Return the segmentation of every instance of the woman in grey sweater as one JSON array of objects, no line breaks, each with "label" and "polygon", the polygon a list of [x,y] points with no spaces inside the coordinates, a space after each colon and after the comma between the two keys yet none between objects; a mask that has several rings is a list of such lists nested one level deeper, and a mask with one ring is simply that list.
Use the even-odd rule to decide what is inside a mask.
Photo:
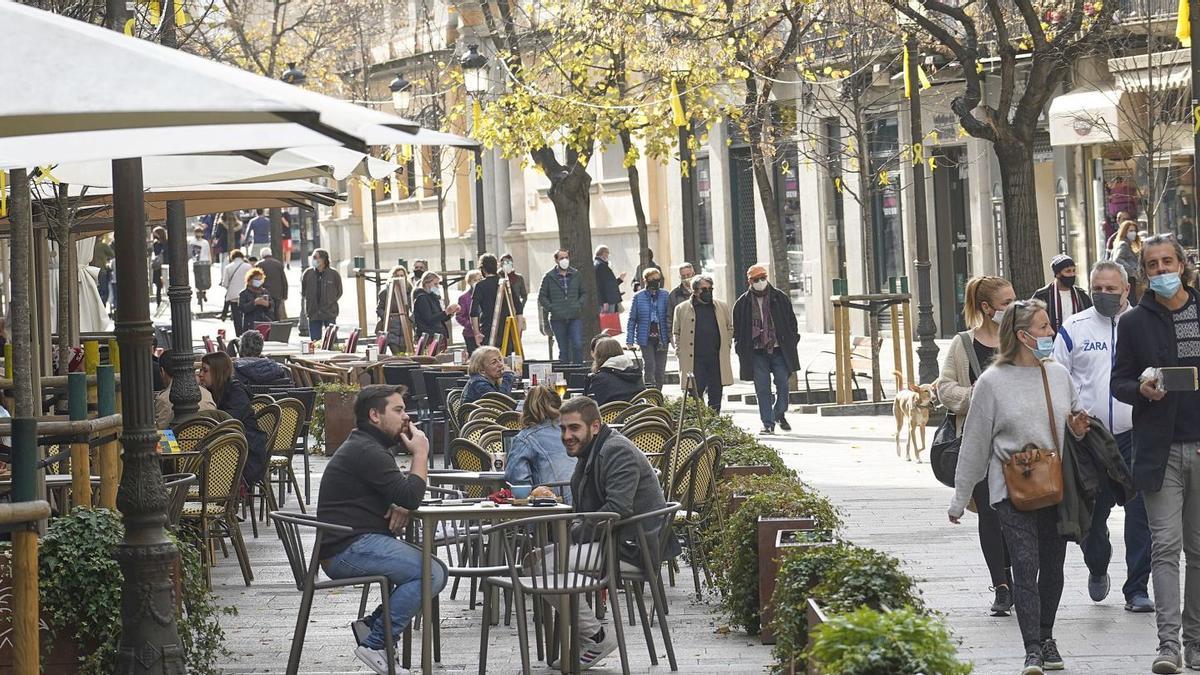
[{"label": "woman in grey sweater", "polygon": [[[1076,395],[1068,371],[1058,363],[1042,362],[1052,352],[1054,333],[1043,303],[1036,300],[1013,302],[1000,325],[1000,349],[992,365],[977,380],[965,426],[956,473],[955,492],[948,511],[950,522],[958,524],[977,482],[987,476],[990,501],[999,515],[1013,568],[1014,600],[1026,656],[1022,675],[1042,675],[1043,668],[1060,669],[1064,666],[1053,636],[1054,621],[1063,588],[1063,567],[1067,542],[1058,535],[1056,507],[1052,506],[1033,511],[1017,511],[1009,501],[1003,470],[1004,463],[1029,443],[1041,448],[1057,448],[1066,429],[1079,438],[1088,430],[1087,414],[1077,411]],[[1050,420],[1043,384],[1043,372],[1049,387],[1053,416]]]}]

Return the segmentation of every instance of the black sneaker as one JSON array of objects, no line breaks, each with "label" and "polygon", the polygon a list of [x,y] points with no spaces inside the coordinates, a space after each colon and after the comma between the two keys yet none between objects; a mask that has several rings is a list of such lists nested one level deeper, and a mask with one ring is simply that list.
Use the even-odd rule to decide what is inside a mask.
[{"label": "black sneaker", "polygon": [[784,431],[791,431],[792,429],[790,425],[784,416],[780,415],[776,421],[779,427]]},{"label": "black sneaker", "polygon": [[1006,585],[994,587],[995,597],[990,610],[993,616],[1008,616],[1013,606],[1013,599],[1010,587]]},{"label": "black sneaker", "polygon": [[350,625],[353,635],[358,646],[364,646],[371,631],[371,625],[366,621],[365,617],[354,621]]},{"label": "black sneaker", "polygon": [[1042,641],[1042,662],[1044,670],[1063,670],[1065,666],[1054,639],[1050,638]]},{"label": "black sneaker", "polygon": [[1043,663],[1043,659],[1041,655],[1035,652],[1031,652],[1026,655],[1023,669],[1019,675],[1044,675]]}]

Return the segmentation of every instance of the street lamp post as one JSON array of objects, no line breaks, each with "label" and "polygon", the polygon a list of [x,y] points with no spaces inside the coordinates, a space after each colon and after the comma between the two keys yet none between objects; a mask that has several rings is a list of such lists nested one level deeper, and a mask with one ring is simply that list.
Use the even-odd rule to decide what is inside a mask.
[{"label": "street lamp post", "polygon": [[[931,289],[931,264],[929,255],[927,211],[926,206],[925,165],[923,159],[913,163],[913,195],[916,244],[917,302],[917,320],[916,331],[919,344],[917,350],[919,361],[918,370],[920,383],[931,383],[938,377],[938,348],[934,341],[936,329],[932,308]],[[911,94],[909,109],[912,144],[921,143],[924,139],[920,98],[920,85],[917,75],[919,52],[915,31],[910,31],[905,42],[906,58],[910,66],[906,71],[906,86]]]},{"label": "street lamp post", "polygon": [[[487,92],[489,85],[486,67],[489,60],[478,51],[478,45],[469,45],[468,50],[460,59],[464,80],[464,84],[468,94],[474,98],[476,105]],[[476,235],[477,255],[481,255],[487,250],[485,228],[483,171],[482,164],[482,146],[476,146],[474,150],[474,166],[476,213]]]}]

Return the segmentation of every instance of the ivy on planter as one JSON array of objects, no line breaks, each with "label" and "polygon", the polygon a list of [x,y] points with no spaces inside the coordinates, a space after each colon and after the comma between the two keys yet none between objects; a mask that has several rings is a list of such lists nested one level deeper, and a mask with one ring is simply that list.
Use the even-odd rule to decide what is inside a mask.
[{"label": "ivy on planter", "polygon": [[811,647],[805,655],[820,672],[844,675],[914,675],[922,674],[965,675],[972,671],[971,665],[962,663],[956,658],[955,644],[945,626],[937,619],[912,608],[903,608],[882,612],[866,606],[831,618],[814,629]]},{"label": "ivy on planter", "polygon": [[343,397],[347,395],[356,395],[360,388],[358,385],[338,383],[317,383],[314,387],[315,392],[313,413],[310,422],[310,434],[314,437],[314,442],[310,449],[313,454],[324,455],[325,437],[325,411],[324,394],[328,392],[340,393]]},{"label": "ivy on planter", "polygon": [[[773,614],[771,627],[777,639],[773,654],[778,663],[785,664],[800,659],[808,639],[806,605],[809,598],[815,599],[826,611],[835,614],[853,611],[864,606],[876,609],[907,607],[923,612],[923,604],[914,579],[902,570],[900,561],[879,551],[846,543],[839,543],[832,546],[799,548],[788,551],[782,558],[772,600]],[[889,673],[894,671],[881,670],[870,672]],[[839,669],[823,671],[841,673]]]}]

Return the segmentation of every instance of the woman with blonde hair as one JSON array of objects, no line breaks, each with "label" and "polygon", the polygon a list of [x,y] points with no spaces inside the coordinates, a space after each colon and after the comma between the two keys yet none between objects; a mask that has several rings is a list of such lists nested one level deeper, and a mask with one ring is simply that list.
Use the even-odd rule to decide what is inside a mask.
[{"label": "woman with blonde hair", "polygon": [[261,268],[255,267],[247,271],[245,277],[245,287],[238,296],[239,307],[242,313],[243,326],[245,330],[255,329],[258,323],[271,323],[274,319],[274,311],[275,301],[267,291],[264,284],[266,275]]},{"label": "woman with blonde hair", "polygon": [[516,378],[515,373],[506,367],[499,349],[488,346],[477,348],[468,361],[468,371],[469,378],[463,393],[463,402],[468,403],[472,402],[491,392],[510,393]]},{"label": "woman with blonde hair", "polygon": [[1142,292],[1140,278],[1140,256],[1142,245],[1137,221],[1127,220],[1121,222],[1113,243],[1111,259],[1125,268],[1130,284],[1129,302],[1131,306],[1139,303]]},{"label": "woman with blonde hair", "polygon": [[[977,276],[969,280],[966,286],[963,313],[968,330],[959,333],[951,343],[939,377],[934,384],[939,399],[956,419],[956,434],[961,435],[967,418],[976,381],[990,363],[1000,343],[999,327],[1007,309],[1017,297],[1009,280],[996,276]],[[978,539],[989,572],[994,599],[990,612],[995,616],[1007,616],[1012,608],[1011,569],[999,519],[990,505],[987,480],[979,480],[972,493],[978,516]]]},{"label": "woman with blonde hair", "polygon": [[592,373],[588,376],[585,386],[584,395],[590,397],[599,405],[614,401],[629,401],[635,395],[645,389],[641,368],[625,352],[620,342],[612,338],[604,338],[597,341],[593,351],[593,360]]},{"label": "woman with blonde hair", "polygon": [[1063,365],[1047,360],[1052,353],[1055,333],[1044,304],[1037,299],[1011,303],[1000,326],[1000,347],[990,367],[978,377],[964,429],[955,479],[955,492],[948,509],[949,520],[957,525],[980,480],[987,480],[990,503],[999,516],[1012,565],[1015,607],[1025,652],[1023,675],[1041,675],[1043,669],[1060,670],[1064,665],[1052,632],[1063,588],[1063,570],[1067,540],[1059,534],[1058,506],[1054,504],[1034,510],[1019,510],[1010,500],[1003,467],[1013,454],[1026,447],[1051,448],[1061,452],[1067,430],[1077,439],[1086,435],[1091,423],[1086,413],[1080,411],[1070,374]]},{"label": "woman with blonde hair", "polygon": [[[570,481],[575,469],[576,459],[568,455],[562,443],[558,422],[561,399],[553,389],[543,384],[528,389],[520,418],[522,429],[515,437],[508,453],[505,479],[509,484],[533,486]],[[570,492],[568,487],[565,492],[565,500],[571,504]]]}]

